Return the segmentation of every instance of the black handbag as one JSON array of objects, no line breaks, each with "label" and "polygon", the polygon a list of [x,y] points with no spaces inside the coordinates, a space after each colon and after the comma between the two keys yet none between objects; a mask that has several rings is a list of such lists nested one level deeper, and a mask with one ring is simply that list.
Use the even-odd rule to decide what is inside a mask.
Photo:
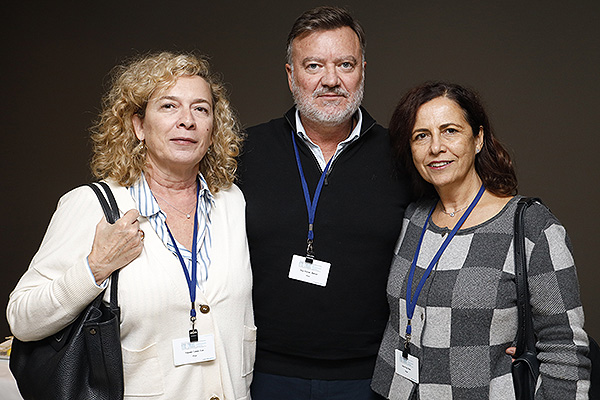
[{"label": "black handbag", "polygon": [[518,202],[514,220],[514,246],[515,276],[517,291],[518,327],[516,351],[512,365],[512,374],[516,398],[518,400],[534,399],[535,388],[539,372],[539,363],[536,350],[527,279],[525,243],[524,226],[524,214],[527,207],[537,201],[542,202],[536,198],[521,198]]},{"label": "black handbag", "polygon": [[[525,197],[518,200],[514,223],[514,235],[515,271],[517,291],[518,323],[517,344],[512,369],[512,376],[517,400],[533,400],[537,379],[539,375],[539,362],[535,345],[535,337],[533,326],[527,278],[524,227],[524,214],[527,207],[536,202],[543,204],[539,198],[529,198]],[[588,335],[590,349],[588,355],[592,363],[589,396],[589,400],[600,400],[600,349],[596,341]]]},{"label": "black handbag", "polygon": [[[76,320],[59,332],[40,341],[23,342],[14,337],[9,362],[10,369],[17,383],[20,392],[24,400],[118,400],[124,397],[123,366],[120,339],[120,315],[117,296],[118,270],[111,274],[110,307],[102,302],[104,291],[82,312]],[[100,182],[106,193],[107,201],[99,188],[94,184],[88,184],[97,195],[108,222],[112,224],[119,218],[119,211],[113,195],[107,184]]]}]

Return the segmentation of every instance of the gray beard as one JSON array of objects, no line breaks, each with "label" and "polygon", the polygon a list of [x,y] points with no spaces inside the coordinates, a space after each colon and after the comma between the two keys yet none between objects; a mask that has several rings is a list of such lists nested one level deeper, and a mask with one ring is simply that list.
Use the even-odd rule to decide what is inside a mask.
[{"label": "gray beard", "polygon": [[[296,82],[295,78],[292,73],[292,95],[296,106],[301,115],[309,120],[325,126],[335,126],[340,125],[348,121],[355,113],[358,109],[362,101],[364,93],[364,73],[359,88],[351,95],[345,90],[339,87],[328,89],[318,88],[311,94],[302,93]],[[344,95],[350,99],[347,105],[344,109],[335,109],[339,102],[333,102],[324,108],[319,108],[315,105],[314,100],[317,94],[325,93],[332,92]]]}]

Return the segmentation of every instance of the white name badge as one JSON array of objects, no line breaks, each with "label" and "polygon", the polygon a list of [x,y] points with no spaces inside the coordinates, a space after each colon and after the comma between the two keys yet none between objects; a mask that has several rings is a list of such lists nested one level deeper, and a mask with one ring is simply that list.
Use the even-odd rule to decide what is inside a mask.
[{"label": "white name badge", "polygon": [[207,334],[198,336],[198,341],[191,343],[188,337],[173,340],[172,345],[173,345],[174,365],[176,366],[215,360],[216,356],[214,338],[214,334]]},{"label": "white name badge", "polygon": [[330,268],[330,263],[317,260],[315,260],[311,263],[306,262],[306,257],[297,255],[293,255],[288,278],[297,280],[325,287],[326,285]]},{"label": "white name badge", "polygon": [[410,380],[415,383],[419,384],[419,359],[409,354],[408,353],[408,358],[404,358],[401,350],[395,349],[395,372],[400,375]]}]

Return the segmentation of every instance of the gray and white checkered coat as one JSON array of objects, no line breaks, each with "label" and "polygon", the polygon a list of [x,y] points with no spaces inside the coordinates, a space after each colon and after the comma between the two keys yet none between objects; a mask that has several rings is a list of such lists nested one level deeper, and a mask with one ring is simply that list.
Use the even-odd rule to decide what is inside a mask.
[{"label": "gray and white checkered coat", "polygon": [[[428,278],[418,299],[412,322],[411,354],[420,359],[420,384],[416,385],[394,372],[395,349],[403,349],[407,321],[406,312],[406,282],[416,247],[429,211],[434,204],[431,200],[408,206],[390,273],[387,291],[390,305],[390,317],[379,353],[372,384],[374,390],[390,400],[410,399],[439,400],[449,399],[498,400],[515,398],[511,373],[511,357],[505,354],[505,349],[515,343],[517,328],[516,290],[514,273],[513,220],[519,195],[510,201],[500,213],[485,223],[458,231]],[[590,362],[587,358],[588,340],[583,328],[584,318],[571,246],[565,229],[546,207],[536,204],[527,209],[525,223],[528,276],[538,353],[541,364],[536,399],[587,399],[589,384]],[[424,272],[450,230],[430,223],[424,238],[413,281],[413,293]]]}]

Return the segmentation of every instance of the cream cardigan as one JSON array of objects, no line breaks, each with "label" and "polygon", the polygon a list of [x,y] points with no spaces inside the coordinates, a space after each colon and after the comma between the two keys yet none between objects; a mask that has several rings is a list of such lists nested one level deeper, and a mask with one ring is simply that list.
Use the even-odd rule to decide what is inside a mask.
[{"label": "cream cardigan", "polygon": [[[256,330],[254,323],[251,296],[252,282],[245,228],[245,203],[241,191],[234,185],[230,189],[219,191],[214,197],[215,203],[211,213],[212,248],[210,253],[211,263],[204,293],[198,291],[196,304],[207,304],[211,310],[206,314],[198,313],[197,327],[199,335],[211,333],[215,336],[216,360],[174,367],[172,344],[173,339],[186,337],[190,328],[189,317],[190,298],[186,280],[178,260],[165,246],[144,217],[140,217],[140,227],[145,233],[144,249],[139,257],[121,270],[119,278],[119,301],[121,309],[121,340],[123,355],[126,398],[172,399],[250,399],[249,391],[255,354]],[[73,320],[101,291],[92,278],[85,261],[91,249],[96,225],[103,215],[96,196],[88,187],[79,187],[61,197],[40,248],[10,297],[6,315],[13,333],[20,340],[38,340],[56,332]],[[125,188],[109,182],[122,214],[136,206]]]}]

